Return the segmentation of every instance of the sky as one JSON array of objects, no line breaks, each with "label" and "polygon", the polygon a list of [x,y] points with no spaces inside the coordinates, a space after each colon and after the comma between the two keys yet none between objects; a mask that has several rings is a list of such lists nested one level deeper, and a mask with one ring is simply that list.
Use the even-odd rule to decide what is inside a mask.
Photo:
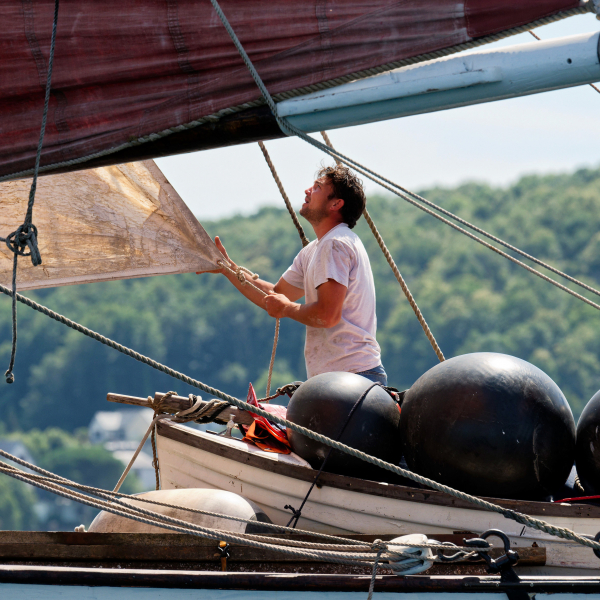
[{"label": "sky", "polygon": [[[338,150],[407,188],[416,191],[437,185],[452,186],[468,181],[482,181],[506,187],[524,174],[569,172],[581,167],[600,167],[600,94],[587,85],[557,91],[329,131],[330,139]],[[283,202],[258,145],[254,143],[157,159],[158,165],[200,221],[250,213],[265,205],[283,206]],[[266,146],[293,205],[298,210],[304,198],[304,191],[312,182],[315,172],[322,163],[330,164],[333,160],[297,137],[266,142]],[[600,22],[589,13],[536,29],[536,33],[544,40],[600,30]],[[527,32],[484,47],[491,48],[526,43],[539,43]],[[383,192],[377,185],[367,180],[364,185],[368,194]]]}]

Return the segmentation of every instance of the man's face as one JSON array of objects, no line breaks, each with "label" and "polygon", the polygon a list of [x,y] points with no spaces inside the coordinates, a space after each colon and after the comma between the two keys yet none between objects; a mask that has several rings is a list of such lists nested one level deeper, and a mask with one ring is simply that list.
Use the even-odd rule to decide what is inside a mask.
[{"label": "man's face", "polygon": [[315,180],[312,186],[305,190],[305,200],[300,210],[300,215],[304,217],[308,222],[314,225],[319,223],[330,214],[329,206],[337,201],[335,198],[329,199],[333,194],[333,187],[326,177]]}]

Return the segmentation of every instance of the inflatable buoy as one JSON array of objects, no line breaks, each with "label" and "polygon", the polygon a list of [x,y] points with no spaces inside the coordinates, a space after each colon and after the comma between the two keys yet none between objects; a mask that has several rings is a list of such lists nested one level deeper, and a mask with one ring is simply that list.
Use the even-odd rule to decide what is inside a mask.
[{"label": "inflatable buoy", "polygon": [[[272,533],[272,529],[260,525],[260,523],[271,523],[271,521],[261,508],[249,500],[232,492],[214,489],[191,489],[158,490],[139,494],[136,497],[184,507],[228,515],[250,520],[249,523],[205,515],[138,501],[133,498],[124,499],[128,504],[205,527],[240,533]],[[177,533],[175,531],[143,523],[102,510],[95,518],[89,528],[89,532],[116,533]]]},{"label": "inflatable buoy", "polygon": [[400,430],[405,446],[405,458],[410,469],[433,480],[475,495],[521,499],[543,498],[564,484],[573,465],[575,446],[575,424],[568,402],[553,380],[532,364],[514,357],[495,353],[475,353],[455,357],[435,366],[418,379],[405,395],[402,407]]},{"label": "inflatable buoy", "polygon": [[[345,372],[331,372],[316,376],[306,381],[295,391],[288,405],[287,417],[290,421],[336,440],[354,405],[361,396],[374,383],[362,376]],[[397,465],[401,458],[402,449],[398,431],[400,416],[397,404],[383,388],[375,386],[366,395],[351,417],[339,441],[344,444]],[[340,451],[332,451],[324,468],[328,472],[381,481],[387,481],[393,474]],[[319,469],[330,448],[289,429],[287,433],[293,451],[310,463],[313,468]]]},{"label": "inflatable buoy", "polygon": [[576,466],[580,482],[588,495],[600,495],[600,390],[590,400],[582,412],[577,425]]}]

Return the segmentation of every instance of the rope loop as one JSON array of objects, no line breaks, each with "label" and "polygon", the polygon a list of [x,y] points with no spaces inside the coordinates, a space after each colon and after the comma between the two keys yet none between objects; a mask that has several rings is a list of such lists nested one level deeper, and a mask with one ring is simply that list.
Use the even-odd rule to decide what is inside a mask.
[{"label": "rope loop", "polygon": [[388,544],[380,539],[376,539],[372,544],[371,542],[371,550],[375,552],[378,551],[384,551],[388,549]]},{"label": "rope loop", "polygon": [[[41,256],[38,248],[37,237],[37,227],[32,223],[24,223],[6,237],[4,241],[11,252],[20,256],[31,256],[33,266],[37,266],[42,263]],[[28,247],[29,252],[25,252]]]}]

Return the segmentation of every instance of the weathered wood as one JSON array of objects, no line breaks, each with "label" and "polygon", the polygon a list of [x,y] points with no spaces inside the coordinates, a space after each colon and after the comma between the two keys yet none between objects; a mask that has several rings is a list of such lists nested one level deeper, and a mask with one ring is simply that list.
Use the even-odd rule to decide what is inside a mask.
[{"label": "weathered wood", "polygon": [[[155,402],[163,400],[163,411],[172,414],[191,408],[192,403],[188,397],[174,396],[170,396],[164,401],[166,394],[161,392],[156,392],[154,398]],[[214,417],[214,421],[219,423],[226,424],[232,415],[235,423],[239,424],[250,425],[253,420],[251,415],[247,412],[232,406],[228,406],[220,412]],[[137,397],[112,393],[107,393],[107,401],[149,408],[152,408],[152,402],[147,398]]]},{"label": "weathered wood", "polygon": [[[320,591],[367,592],[371,575],[294,574],[210,572],[190,571],[158,571],[127,569],[94,569],[0,565],[0,583],[20,583],[46,585],[61,585],[168,588],[177,589],[214,589],[276,591]],[[393,575],[381,575],[376,578],[375,592],[444,592],[493,593],[523,590],[530,594],[545,593],[600,593],[600,579],[589,577],[540,577],[522,576],[520,583],[502,582],[499,576],[482,575],[478,576],[422,576],[400,577]]]},{"label": "weathered wood", "polygon": [[[135,545],[112,546],[108,544],[104,545],[27,544],[0,544],[0,561],[41,561],[50,562],[55,560],[88,561],[177,561],[189,562],[220,561],[220,555],[217,549],[220,543],[212,541],[210,545],[171,546]],[[229,544],[229,562],[262,562],[283,563],[314,562],[314,559],[288,556],[275,550],[265,550],[239,544]],[[544,566],[546,561],[546,553],[544,548],[519,548],[519,566]],[[489,554],[493,559],[503,555],[502,549],[493,549]],[[345,549],[341,552],[350,552]],[[478,562],[484,562],[481,558]]]},{"label": "weathered wood", "polygon": [[[40,563],[95,561],[106,563],[115,562],[157,562],[183,563],[220,562],[220,555],[217,549],[219,542],[189,535],[167,533],[163,534],[118,534],[71,532],[23,532],[8,531],[0,533],[0,562],[13,562],[34,561]],[[241,544],[229,544],[229,564],[241,562],[268,562],[274,564],[315,562],[308,559],[286,556],[274,550],[257,549]],[[546,561],[546,548],[519,548],[519,566],[544,566]],[[463,538],[474,538],[476,534],[435,534],[438,541],[462,544]],[[314,536],[297,534],[269,534],[270,537],[322,543],[323,540]],[[372,542],[376,539],[384,539],[388,541],[395,536],[349,535],[344,537]],[[503,553],[502,549],[496,548],[490,554],[494,559]],[[351,550],[341,549],[345,553]]]},{"label": "weathered wood", "polygon": [[[107,393],[107,401],[149,408],[152,408],[152,403],[149,398],[145,398],[111,393]],[[163,407],[165,412],[174,413],[191,408],[191,402],[189,398],[177,396],[171,396],[164,402]],[[159,400],[163,398],[165,394],[157,393],[155,395],[155,399]]]},{"label": "weathered wood", "polygon": [[[86,533],[5,531],[0,533],[0,562],[34,562],[47,564],[88,562],[92,561],[107,564],[112,562],[143,563],[201,563],[206,562],[219,563],[220,555],[217,549],[219,542],[194,536],[168,533],[162,534],[136,534]],[[229,544],[229,564],[268,562],[276,569],[278,565],[314,562],[313,560],[287,556],[275,550],[264,550],[240,544]],[[519,566],[542,566],[546,564],[546,548],[519,548]],[[286,534],[269,534],[272,537],[322,543],[323,540],[310,535]],[[442,542],[450,541],[461,545],[463,538],[474,538],[474,534],[439,534],[435,537]],[[343,536],[355,539],[359,538],[369,542],[376,538],[388,540],[394,536],[386,535],[372,536]],[[495,548],[490,554],[494,559],[502,555],[503,549]],[[452,565],[463,564],[463,560]],[[444,570],[454,572],[451,567]],[[341,552],[351,552],[346,548]]]}]

